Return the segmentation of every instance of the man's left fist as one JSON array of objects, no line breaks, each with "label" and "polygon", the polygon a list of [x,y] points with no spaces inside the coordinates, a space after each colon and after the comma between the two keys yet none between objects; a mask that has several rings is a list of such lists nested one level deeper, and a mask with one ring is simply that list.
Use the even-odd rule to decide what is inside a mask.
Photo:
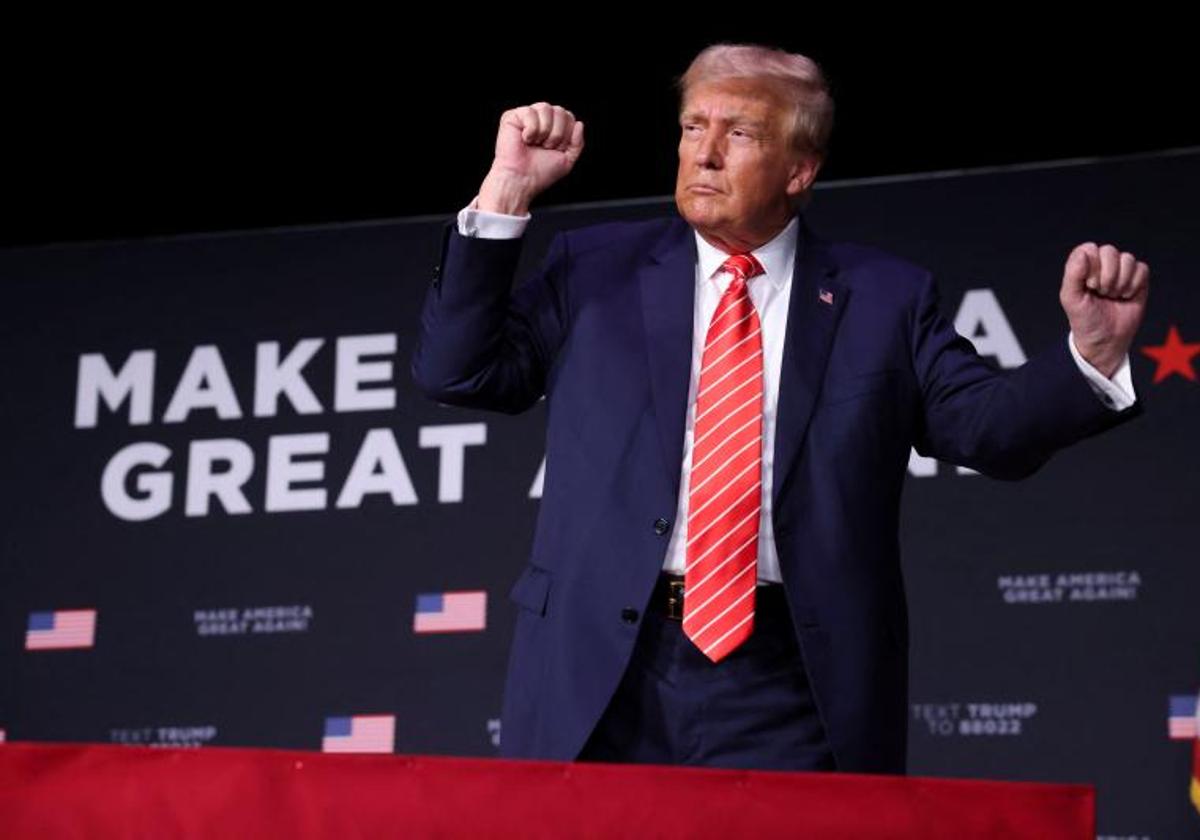
[{"label": "man's left fist", "polygon": [[1111,244],[1098,245],[1092,241],[1074,247],[1067,259],[1060,293],[1060,302],[1068,318],[1076,346],[1082,356],[1105,376],[1110,378],[1120,365],[1142,320],[1148,295],[1150,271],[1147,264],[1137,260],[1132,253],[1119,251]]}]

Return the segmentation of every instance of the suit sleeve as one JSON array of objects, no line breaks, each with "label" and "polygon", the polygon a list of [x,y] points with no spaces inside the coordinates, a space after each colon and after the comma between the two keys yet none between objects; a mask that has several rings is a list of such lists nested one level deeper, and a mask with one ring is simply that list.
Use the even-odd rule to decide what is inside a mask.
[{"label": "suit sleeve", "polygon": [[1059,338],[1019,368],[1004,370],[977,354],[971,342],[957,333],[940,311],[938,291],[930,273],[924,273],[913,314],[913,365],[919,386],[921,408],[915,445],[919,453],[969,467],[996,479],[1020,479],[1034,472],[1057,450],[1129,420],[1144,412],[1140,401],[1119,412],[1103,405],[1074,361],[1067,344]]},{"label": "suit sleeve", "polygon": [[538,272],[513,292],[512,288],[523,239],[493,240],[461,236],[453,221],[443,231],[442,263],[425,297],[411,371],[416,385],[429,397],[443,403],[516,414],[529,408],[545,393],[548,376],[567,329],[566,274],[568,259],[565,234],[556,235]]}]

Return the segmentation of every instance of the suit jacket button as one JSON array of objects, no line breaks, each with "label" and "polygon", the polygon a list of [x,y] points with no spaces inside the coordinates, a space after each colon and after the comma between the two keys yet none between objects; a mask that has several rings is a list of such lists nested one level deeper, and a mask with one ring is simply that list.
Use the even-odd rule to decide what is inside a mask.
[{"label": "suit jacket button", "polygon": [[664,518],[658,518],[653,522],[653,527],[655,534],[660,535],[666,534],[670,527],[670,522]]},{"label": "suit jacket button", "polygon": [[623,621],[630,624],[636,623],[638,619],[639,613],[637,609],[630,607],[626,607],[622,609],[621,616]]}]

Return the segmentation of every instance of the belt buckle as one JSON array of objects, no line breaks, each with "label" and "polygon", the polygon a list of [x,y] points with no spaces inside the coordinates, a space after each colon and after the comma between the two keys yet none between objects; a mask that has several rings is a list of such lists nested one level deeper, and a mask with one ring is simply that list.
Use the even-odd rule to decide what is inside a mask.
[{"label": "belt buckle", "polygon": [[684,596],[684,580],[668,580],[668,592],[666,614],[668,618],[679,620],[683,620]]}]

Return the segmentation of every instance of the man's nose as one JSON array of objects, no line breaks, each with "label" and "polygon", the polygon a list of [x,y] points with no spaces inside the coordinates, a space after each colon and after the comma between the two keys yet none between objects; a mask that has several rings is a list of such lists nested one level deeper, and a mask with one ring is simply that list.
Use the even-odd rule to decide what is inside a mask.
[{"label": "man's nose", "polygon": [[723,157],[723,152],[720,146],[720,138],[712,133],[706,133],[700,142],[697,151],[696,162],[704,167],[719,168]]}]

